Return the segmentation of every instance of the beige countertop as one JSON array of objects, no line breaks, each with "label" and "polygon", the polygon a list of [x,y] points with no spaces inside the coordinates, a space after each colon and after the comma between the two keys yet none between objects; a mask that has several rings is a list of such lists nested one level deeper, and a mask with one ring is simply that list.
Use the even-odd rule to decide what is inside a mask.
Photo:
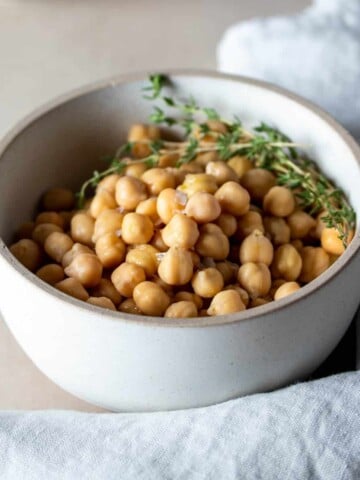
[{"label": "beige countertop", "polygon": [[[158,70],[176,67],[216,68],[216,46],[223,32],[230,24],[255,16],[294,12],[309,4],[310,0],[274,0],[270,1],[252,0],[183,0],[178,2],[166,0],[94,0],[90,1],[82,0],[0,0],[0,136],[18,120],[34,108],[61,93],[92,81],[125,72],[144,70]],[[102,411],[79,400],[63,391],[44,376],[31,362],[16,343],[0,316],[0,409],[74,409],[86,411]]]}]

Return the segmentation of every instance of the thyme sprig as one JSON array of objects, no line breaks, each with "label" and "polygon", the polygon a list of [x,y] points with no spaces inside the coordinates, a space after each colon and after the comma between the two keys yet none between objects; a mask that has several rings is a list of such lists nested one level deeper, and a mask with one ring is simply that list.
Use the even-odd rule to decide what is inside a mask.
[{"label": "thyme sprig", "polygon": [[[88,188],[95,188],[103,178],[112,173],[122,173],[128,164],[143,163],[152,168],[159,164],[161,156],[169,153],[178,155],[177,167],[190,162],[200,153],[216,152],[219,158],[225,162],[236,155],[243,155],[249,158],[255,166],[266,169],[275,174],[278,184],[283,185],[294,191],[300,205],[311,214],[325,212],[322,218],[327,226],[336,228],[345,247],[347,246],[350,231],[354,229],[356,220],[355,213],[342,190],[338,188],[320,172],[315,163],[303,155],[300,155],[297,149],[300,145],[293,143],[290,138],[272,126],[262,123],[251,132],[245,129],[237,116],[231,121],[223,118],[214,108],[200,107],[193,98],[182,101],[163,94],[164,87],[171,85],[167,77],[158,73],[149,77],[149,84],[143,89],[146,93],[143,98],[164,102],[167,112],[157,104],[149,118],[152,123],[165,125],[169,127],[181,127],[185,133],[183,141],[148,140],[133,142],[127,142],[118,149],[110,161],[110,166],[102,172],[95,171],[92,177],[83,184],[78,194],[79,208],[83,206]],[[148,143],[150,153],[146,158],[138,159],[131,158],[134,143]],[[219,121],[226,126],[226,133],[216,131],[212,126],[212,121]],[[168,116],[169,109],[174,109],[178,116]]]}]

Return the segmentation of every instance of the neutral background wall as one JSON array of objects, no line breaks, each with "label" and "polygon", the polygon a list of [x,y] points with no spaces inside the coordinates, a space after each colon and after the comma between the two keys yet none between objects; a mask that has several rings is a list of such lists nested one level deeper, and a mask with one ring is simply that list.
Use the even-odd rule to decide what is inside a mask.
[{"label": "neutral background wall", "polygon": [[[95,80],[130,71],[166,69],[172,67],[187,67],[216,68],[216,45],[227,26],[254,16],[263,16],[295,12],[310,4],[310,0],[148,0],[42,0],[0,0],[0,136],[18,120],[37,106],[65,91]],[[0,409],[55,408],[69,408],[92,411],[100,410],[86,404],[62,391],[40,373],[17,345],[0,316]]]}]

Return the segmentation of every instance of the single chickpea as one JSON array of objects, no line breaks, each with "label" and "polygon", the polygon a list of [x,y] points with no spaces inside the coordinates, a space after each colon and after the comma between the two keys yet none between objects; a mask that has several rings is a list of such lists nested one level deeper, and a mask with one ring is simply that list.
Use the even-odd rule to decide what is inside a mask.
[{"label": "single chickpea", "polygon": [[162,168],[152,168],[146,171],[145,171],[141,178],[143,182],[147,185],[148,190],[151,195],[157,195],[166,188],[175,188],[176,184],[174,175],[170,172]]},{"label": "single chickpea", "polygon": [[164,243],[170,247],[175,246],[184,248],[189,249],[193,247],[197,241],[199,237],[199,231],[196,222],[190,218],[182,214],[175,214],[170,221],[166,226],[161,232]]},{"label": "single chickpea", "polygon": [[263,263],[256,263],[251,262],[243,264],[239,269],[238,274],[238,281],[243,288],[247,291],[252,298],[262,297],[266,296],[269,292],[271,287],[271,276],[270,271],[267,265]]},{"label": "single chickpea", "polygon": [[157,259],[157,253],[159,253],[157,249],[150,245],[144,244],[146,245],[139,245],[135,248],[130,250],[129,251],[126,256],[126,262],[128,263],[137,265],[143,268],[147,276],[150,277],[156,274],[159,263]]},{"label": "single chickpea", "polygon": [[197,306],[191,301],[179,301],[171,304],[166,310],[163,317],[174,318],[188,318],[197,317],[198,313]]},{"label": "single chickpea", "polygon": [[134,288],[133,295],[134,300],[136,304],[141,310],[141,311],[147,315],[157,316],[161,316],[164,314],[170,303],[170,299],[166,292],[158,285],[155,282],[145,281],[140,283]]},{"label": "single chickpea", "polygon": [[58,226],[62,229],[64,228],[64,220],[60,214],[56,212],[43,212],[39,214],[38,214],[35,220],[35,224],[36,226],[40,224],[54,224]]},{"label": "single chickpea", "polygon": [[90,205],[89,212],[92,217],[96,219],[99,217],[102,212],[110,209],[114,209],[118,206],[115,200],[114,194],[110,193],[106,190],[102,190],[93,197]]},{"label": "single chickpea", "polygon": [[160,230],[155,230],[155,232],[151,240],[150,244],[154,247],[160,252],[164,252],[168,250],[169,247],[164,243],[161,232]]},{"label": "single chickpea", "polygon": [[119,236],[121,235],[121,229],[124,215],[118,211],[114,209],[110,210],[104,210],[97,218],[94,225],[94,231],[92,240],[95,244],[99,238],[108,233],[114,233]]},{"label": "single chickpea", "polygon": [[65,269],[65,274],[70,277],[74,278],[86,287],[94,287],[100,282],[103,270],[103,267],[100,260],[96,255],[84,253],[77,255],[69,265]]},{"label": "single chickpea", "polygon": [[50,223],[44,223],[36,226],[33,231],[32,235],[32,239],[38,243],[39,245],[43,246],[47,238],[51,233],[56,232],[63,232],[63,230],[58,226],[54,224]]},{"label": "single chickpea", "polygon": [[135,286],[144,281],[145,281],[146,277],[144,269],[137,265],[124,262],[112,272],[111,280],[114,285],[116,289],[122,296],[127,297],[131,297],[133,293]]},{"label": "single chickpea", "polygon": [[290,228],[291,236],[292,239],[300,239],[306,237],[312,229],[316,227],[316,220],[312,216],[305,212],[301,210],[297,210],[287,217],[287,222]]},{"label": "single chickpea", "polygon": [[247,172],[253,168],[253,165],[251,161],[245,156],[236,155],[231,158],[227,162],[230,167],[235,171],[239,179],[241,179],[245,174]]},{"label": "single chickpea", "polygon": [[220,160],[218,153],[215,151],[211,151],[207,152],[202,152],[197,154],[195,158],[196,163],[203,165],[205,167],[210,162],[216,162]]},{"label": "single chickpea", "polygon": [[116,289],[110,280],[103,277],[96,286],[91,289],[91,297],[106,297],[110,299],[114,305],[119,305],[122,299],[121,295]]},{"label": "single chickpea", "polygon": [[256,211],[250,210],[240,217],[237,222],[236,237],[238,240],[242,240],[251,234],[256,230],[260,232],[264,233],[264,229],[263,220],[261,214]]},{"label": "single chickpea", "polygon": [[206,124],[209,130],[209,133],[204,135],[200,128],[197,125],[195,128],[194,135],[197,136],[201,139],[206,142],[215,142],[218,137],[218,135],[211,135],[213,134],[217,134],[224,135],[228,133],[228,129],[227,125],[219,120],[207,120]]},{"label": "single chickpea", "polygon": [[237,284],[231,284],[227,286],[226,286],[224,290],[233,290],[237,291],[241,298],[245,306],[247,307],[250,301],[248,292],[243,288],[242,288]]},{"label": "single chickpea", "polygon": [[234,235],[237,230],[237,221],[236,217],[230,214],[226,213],[221,213],[217,219],[215,223],[220,227],[223,232],[227,237],[232,237],[230,236]]},{"label": "single chickpea", "polygon": [[237,182],[238,177],[235,171],[226,163],[222,161],[209,162],[206,166],[205,173],[214,176],[215,180],[218,185],[222,185],[229,181],[233,181]]},{"label": "single chickpea", "polygon": [[220,315],[224,315],[239,312],[245,310],[246,308],[239,294],[236,290],[232,290],[228,289],[220,292],[216,294],[211,302],[209,309],[207,311],[208,314],[212,316]]},{"label": "single chickpea", "polygon": [[144,244],[149,242],[152,237],[154,232],[154,228],[153,224],[150,219],[146,216],[138,213],[128,213],[123,217],[122,230],[122,237],[126,244]]},{"label": "single chickpea", "polygon": [[263,221],[266,233],[269,237],[274,245],[279,245],[286,244],[290,242],[290,237],[291,231],[289,226],[284,219],[279,217],[268,216],[263,218]]},{"label": "single chickpea", "polygon": [[118,310],[125,313],[131,314],[142,315],[143,312],[140,309],[136,304],[133,298],[127,298],[120,304]]},{"label": "single chickpea", "polygon": [[63,268],[66,268],[73,260],[76,256],[82,253],[86,253],[95,255],[95,252],[90,248],[86,246],[79,243],[74,243],[74,244],[70,250],[64,254],[62,260],[62,264]]},{"label": "single chickpea", "polygon": [[185,291],[180,291],[176,293],[174,298],[176,302],[184,301],[188,301],[194,303],[197,309],[201,309],[203,305],[203,301],[200,296],[194,293]]},{"label": "single chickpea", "polygon": [[118,205],[124,209],[130,211],[135,209],[139,203],[147,198],[147,191],[146,184],[141,180],[137,178],[129,176],[124,176],[119,179],[116,185],[115,198]]},{"label": "single chickpea", "polygon": [[300,285],[296,282],[294,281],[290,281],[292,282],[287,282],[282,284],[276,291],[274,295],[274,300],[279,300],[291,294],[300,289]]},{"label": "single chickpea", "polygon": [[49,190],[43,195],[41,203],[42,203],[42,208],[46,211],[53,211],[70,210],[74,207],[75,203],[75,195],[71,190],[63,188],[58,188],[56,187]]},{"label": "single chickpea", "polygon": [[211,222],[219,217],[221,213],[221,208],[219,203],[217,199],[212,195],[206,192],[197,192],[191,196],[187,202],[185,208],[185,214],[192,218],[199,223],[206,223]]},{"label": "single chickpea", "polygon": [[168,251],[164,254],[164,258],[161,261],[158,268],[158,274],[160,279],[170,285],[184,285],[190,281],[193,275],[193,264],[192,257],[189,251],[178,247],[170,247]]},{"label": "single chickpea", "polygon": [[224,282],[224,285],[231,283],[236,279],[237,273],[239,267],[235,264],[228,261],[223,261],[221,262],[217,262],[216,265],[216,269],[222,274]]},{"label": "single chickpea", "polygon": [[147,167],[145,163],[131,163],[125,167],[125,175],[128,176],[134,177],[140,179],[145,171],[147,170]]},{"label": "single chickpea", "polygon": [[102,179],[99,183],[96,189],[96,194],[100,193],[104,191],[108,192],[109,193],[113,196],[115,195],[116,185],[117,181],[120,179],[121,175],[115,173],[107,176]]},{"label": "single chickpea", "polygon": [[132,155],[136,158],[142,158],[146,157],[151,154],[151,150],[149,144],[144,142],[152,140],[156,140],[160,139],[160,130],[157,126],[151,125],[135,124],[131,126],[128,135],[128,140],[135,143],[132,148]]},{"label": "single chickpea", "polygon": [[64,293],[80,300],[85,301],[89,298],[89,294],[81,283],[77,279],[73,278],[67,278],[59,282],[53,286]]},{"label": "single chickpea", "polygon": [[116,235],[116,233],[109,232],[98,238],[95,245],[95,252],[104,268],[115,268],[124,260],[126,252],[126,246],[123,240]]},{"label": "single chickpea", "polygon": [[267,170],[260,168],[255,168],[249,170],[242,176],[241,181],[242,186],[248,191],[252,199],[256,201],[261,201],[268,192],[276,183],[276,178],[272,173]]},{"label": "single chickpea", "polygon": [[64,270],[63,269],[60,265],[56,264],[47,264],[36,271],[36,275],[42,280],[47,283],[51,285],[55,285],[57,283],[61,281],[65,278]]},{"label": "single chickpea", "polygon": [[279,217],[285,217],[290,215],[295,209],[296,205],[295,198],[291,190],[285,187],[281,186],[274,186],[268,191],[263,200],[263,206],[264,210],[272,215]]},{"label": "single chickpea", "polygon": [[77,242],[81,243],[85,245],[92,246],[93,244],[92,238],[94,233],[95,220],[91,216],[86,213],[81,212],[74,215],[71,221],[71,228],[70,233],[73,240]]},{"label": "single chickpea", "polygon": [[198,192],[206,192],[211,194],[215,193],[218,187],[215,178],[211,175],[206,174],[202,173],[197,173],[193,174],[187,174],[183,183],[178,188],[178,190],[185,193],[189,197]]},{"label": "single chickpea", "polygon": [[16,259],[23,265],[28,269],[33,272],[39,268],[41,261],[41,251],[37,243],[30,239],[22,239],[17,242],[11,245],[9,249]]},{"label": "single chickpea", "polygon": [[116,311],[116,308],[112,301],[109,298],[105,297],[90,297],[87,299],[87,303],[103,308],[111,310]]},{"label": "single chickpea", "polygon": [[301,256],[294,246],[290,244],[285,244],[278,247],[275,252],[273,261],[271,267],[271,272],[274,278],[282,278],[288,281],[292,281],[296,280],[299,276],[301,272],[302,266],[302,260]]},{"label": "single chickpea", "polygon": [[262,306],[270,302],[270,300],[266,298],[256,297],[258,298],[255,298],[250,301],[249,308],[254,308],[260,306]]},{"label": "single chickpea", "polygon": [[215,268],[205,268],[207,269],[197,271],[194,275],[191,281],[192,286],[195,293],[200,296],[206,298],[211,298],[215,295],[220,291],[221,291],[224,285],[223,275]]},{"label": "single chickpea", "polygon": [[22,224],[16,231],[14,236],[16,241],[23,239],[32,239],[32,234],[35,226],[35,222],[30,221]]},{"label": "single chickpea", "polygon": [[262,263],[266,264],[268,266],[270,265],[273,259],[274,250],[271,242],[268,238],[264,236],[262,232],[255,229],[252,234],[248,235],[241,244],[239,251],[239,256],[241,264],[245,264],[249,262]]},{"label": "single chickpea", "polygon": [[290,243],[300,252],[303,247],[304,246],[302,241],[299,239],[294,239],[296,240],[292,240]]},{"label": "single chickpea", "polygon": [[46,239],[44,245],[44,249],[47,254],[54,260],[59,263],[61,263],[64,256],[68,251],[70,251],[74,244],[72,238],[68,235],[64,233],[60,232],[52,232]]},{"label": "single chickpea", "polygon": [[250,202],[250,197],[248,192],[239,183],[232,181],[230,181],[225,183],[219,188],[215,194],[215,198],[219,201],[222,211],[237,216],[243,215],[249,210]]},{"label": "single chickpea", "polygon": [[144,215],[148,216],[153,223],[153,224],[160,223],[161,221],[159,216],[157,212],[157,197],[152,197],[140,202],[137,206],[135,212]]},{"label": "single chickpea", "polygon": [[158,196],[157,201],[157,212],[161,220],[166,224],[171,220],[175,213],[179,213],[184,209],[187,199],[186,194],[175,189],[167,188],[161,192]]},{"label": "single chickpea", "polygon": [[[326,227],[322,229],[321,236],[321,245],[324,250],[328,253],[334,255],[341,255],[345,250],[343,242],[339,236],[339,231],[335,228],[330,228]],[[347,236],[347,244],[351,241],[353,237],[353,230]]]},{"label": "single chickpea", "polygon": [[158,162],[158,166],[161,168],[174,167],[176,167],[176,165],[179,160],[179,155],[175,153],[168,153],[160,155]]},{"label": "single chickpea", "polygon": [[301,282],[308,283],[316,278],[327,269],[330,265],[330,259],[328,253],[324,249],[320,247],[315,247],[307,246],[303,247],[300,253],[302,260],[302,270],[299,279]]},{"label": "single chickpea", "polygon": [[230,245],[228,237],[225,235],[219,226],[212,223],[208,223],[200,226],[200,235],[195,247],[196,252],[200,255],[206,257],[210,257],[215,260],[218,261],[224,260],[228,257],[230,249]]},{"label": "single chickpea", "polygon": [[195,251],[191,250],[190,249],[190,253],[192,258],[194,268],[198,268],[201,262],[201,258]]},{"label": "single chickpea", "polygon": [[191,162],[183,164],[179,167],[179,170],[184,173],[187,174],[199,174],[204,172],[204,167],[202,164],[198,163],[195,161],[191,161]]}]

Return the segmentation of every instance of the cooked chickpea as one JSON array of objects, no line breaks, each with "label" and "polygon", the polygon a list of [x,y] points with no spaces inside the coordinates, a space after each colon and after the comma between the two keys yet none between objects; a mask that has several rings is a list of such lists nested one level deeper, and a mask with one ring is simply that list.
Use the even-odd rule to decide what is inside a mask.
[{"label": "cooked chickpea", "polygon": [[132,314],[142,315],[142,312],[133,299],[134,298],[128,298],[122,302],[119,306],[118,310],[125,313]]},{"label": "cooked chickpea", "polygon": [[190,250],[190,252],[192,259],[194,268],[196,268],[200,265],[201,261],[201,257],[195,252],[196,251]]},{"label": "cooked chickpea", "polygon": [[204,171],[204,167],[202,164],[198,163],[195,161],[191,161],[191,162],[183,164],[179,167],[179,170],[184,173],[186,174],[196,174],[203,173]]},{"label": "cooked chickpea", "polygon": [[135,124],[131,126],[128,135],[128,140],[135,143],[132,148],[132,153],[135,158],[142,158],[147,157],[152,152],[148,143],[141,143],[150,140],[155,140],[160,139],[160,129],[154,125]]},{"label": "cooked chickpea", "polygon": [[148,216],[154,224],[159,223],[161,222],[160,218],[157,212],[157,197],[151,197],[147,199],[140,202],[137,206],[135,211],[140,214]]},{"label": "cooked chickpea", "polygon": [[156,230],[151,240],[151,245],[155,247],[159,252],[163,252],[167,251],[169,247],[164,243],[161,232],[160,230]]},{"label": "cooked chickpea", "polygon": [[122,230],[122,237],[126,244],[144,244],[149,242],[152,237],[154,232],[154,228],[153,224],[150,219],[146,216],[138,213],[128,213],[123,217]]},{"label": "cooked chickpea", "polygon": [[138,245],[137,247],[130,250],[129,251],[126,256],[126,262],[128,263],[137,265],[143,268],[147,276],[149,277],[153,276],[157,272],[158,264],[157,256],[158,250],[152,246],[147,244],[143,245]]},{"label": "cooked chickpea", "polygon": [[284,244],[277,248],[275,252],[273,261],[271,267],[271,272],[274,278],[282,278],[288,281],[292,281],[296,280],[299,276],[302,268],[302,260],[301,256],[294,246],[290,244]]},{"label": "cooked chickpea", "polygon": [[80,300],[85,301],[89,298],[89,295],[84,287],[77,279],[73,278],[67,278],[59,282],[53,286],[64,293]]},{"label": "cooked chickpea", "polygon": [[137,265],[124,262],[112,272],[111,280],[115,287],[118,292],[123,296],[127,297],[131,297],[133,293],[135,286],[144,281],[145,281],[146,277],[144,269]]},{"label": "cooked chickpea", "polygon": [[99,183],[96,189],[96,194],[100,193],[104,191],[106,191],[112,195],[113,197],[115,194],[116,184],[119,179],[121,175],[115,173],[107,176],[102,179]]},{"label": "cooked chickpea", "polygon": [[49,190],[43,195],[42,200],[42,206],[45,211],[53,211],[70,210],[74,207],[75,203],[75,195],[71,190],[63,188],[58,188],[56,187]]},{"label": "cooked chickpea", "polygon": [[181,212],[184,208],[186,203],[187,197],[185,193],[175,190],[176,189],[167,188],[160,193],[157,198],[157,212],[161,220],[166,224],[171,220],[175,213]]},{"label": "cooked chickpea", "polygon": [[32,234],[35,226],[35,222],[30,221],[22,224],[16,231],[14,236],[15,240],[28,239],[32,239]]},{"label": "cooked chickpea", "polygon": [[[173,167],[175,168],[177,163],[179,159],[179,155],[176,153],[165,153],[167,154],[160,155],[159,158],[158,162],[158,166],[162,168]],[[177,167],[176,170],[178,170]]]},{"label": "cooked chickpea", "polygon": [[86,246],[79,243],[75,243],[69,251],[65,253],[62,259],[62,264],[63,268],[66,268],[72,261],[76,256],[82,253],[95,254],[95,252],[90,248]]},{"label": "cooked chickpea", "polygon": [[252,199],[256,201],[261,201],[268,192],[276,183],[276,178],[272,173],[267,170],[260,168],[251,169],[244,174],[241,179],[241,183],[243,186],[249,193]]},{"label": "cooked chickpea", "polygon": [[77,279],[83,286],[88,287],[94,287],[100,282],[102,274],[103,268],[101,262],[97,256],[92,254],[84,253],[76,256],[72,261],[65,269],[65,274],[70,277]]},{"label": "cooked chickpea", "polygon": [[263,263],[269,266],[273,259],[274,250],[272,244],[268,238],[264,236],[262,232],[255,229],[251,234],[246,237],[241,244],[239,251],[239,255],[240,261],[243,264],[250,262]]},{"label": "cooked chickpea", "polygon": [[114,305],[119,305],[122,299],[121,295],[116,289],[110,280],[103,277],[96,286],[91,289],[91,297],[106,297],[110,299]]},{"label": "cooked chickpea", "polygon": [[226,163],[222,161],[214,161],[208,163],[205,170],[206,174],[212,175],[215,179],[218,185],[222,185],[229,181],[237,181],[238,177],[235,171]]},{"label": "cooked chickpea", "polygon": [[195,304],[191,301],[180,301],[171,304],[166,310],[163,317],[176,318],[187,318],[196,317],[198,314],[198,310]]},{"label": "cooked chickpea", "polygon": [[233,290],[237,291],[245,306],[247,307],[250,301],[248,292],[237,284],[230,284],[225,287],[224,290]]},{"label": "cooked chickpea", "polygon": [[219,270],[215,268],[205,268],[207,269],[197,271],[194,275],[191,281],[192,286],[195,293],[200,296],[206,298],[211,298],[223,289],[224,283],[223,277]]},{"label": "cooked chickpea", "polygon": [[62,232],[52,232],[46,239],[44,245],[44,249],[47,254],[54,260],[59,263],[61,263],[64,256],[68,251],[70,251],[74,244],[72,238],[68,235]]},{"label": "cooked chickpea", "polygon": [[308,283],[316,278],[327,269],[330,265],[330,259],[328,253],[324,249],[320,247],[315,247],[307,246],[303,247],[300,253],[302,260],[302,269],[299,278],[300,282]]},{"label": "cooked chickpea", "polygon": [[216,265],[216,269],[222,274],[224,282],[225,285],[230,283],[234,281],[236,278],[237,273],[238,269],[239,268],[237,264],[232,263],[228,261],[225,261],[221,262],[217,262]]},{"label": "cooked chickpea", "polygon": [[219,157],[218,153],[215,151],[210,151],[208,152],[202,152],[197,154],[195,159],[196,163],[203,165],[205,167],[210,162],[215,162],[220,160]]},{"label": "cooked chickpea", "polygon": [[61,281],[65,278],[64,270],[63,269],[60,265],[56,264],[47,264],[36,271],[36,275],[42,280],[47,283],[51,285],[55,285],[57,283]]},{"label": "cooked chickpea", "polygon": [[32,239],[38,243],[39,245],[43,246],[47,238],[51,233],[56,232],[63,232],[63,230],[58,226],[54,224],[50,223],[44,223],[36,226],[33,231],[32,235]]},{"label": "cooked chickpea", "polygon": [[300,210],[297,210],[287,217],[287,222],[290,228],[291,236],[292,239],[300,239],[305,237],[309,234],[310,230],[316,227],[316,220],[312,216],[305,212]]},{"label": "cooked chickpea", "polygon": [[158,267],[158,275],[163,281],[170,285],[184,285],[189,282],[193,275],[193,264],[192,257],[189,251],[178,247],[170,247],[168,251],[165,254]]},{"label": "cooked chickpea", "polygon": [[245,174],[247,172],[253,168],[252,162],[245,156],[236,155],[229,159],[228,164],[236,173],[239,179],[241,179]]},{"label": "cooked chickpea", "polygon": [[230,214],[226,213],[221,213],[219,217],[217,219],[215,223],[220,227],[223,232],[227,237],[232,237],[230,236],[234,235],[237,230],[237,221],[236,217]]},{"label": "cooked chickpea", "polygon": [[123,240],[116,235],[116,233],[108,232],[97,239],[95,246],[95,250],[96,254],[100,260],[104,268],[115,268],[124,260],[126,252],[126,246]]},{"label": "cooked chickpea", "polygon": [[93,218],[97,219],[102,212],[110,209],[114,209],[118,206],[115,200],[114,194],[110,193],[106,190],[102,190],[93,197],[90,205],[89,212]]},{"label": "cooked chickpea", "polygon": [[108,233],[114,233],[119,236],[121,236],[121,229],[124,215],[118,211],[114,209],[110,210],[104,210],[97,218],[94,225],[94,231],[92,239],[94,243],[102,236]]},{"label": "cooked chickpea", "polygon": [[[321,245],[324,250],[328,253],[334,255],[341,255],[345,250],[343,242],[339,236],[339,231],[335,228],[330,228],[326,227],[322,229],[321,236]],[[354,235],[351,231],[347,237],[347,242],[349,243]]]},{"label": "cooked chickpea", "polygon": [[178,188],[179,191],[185,192],[189,198],[194,194],[198,192],[206,192],[211,194],[215,193],[218,187],[215,178],[211,175],[206,174],[202,173],[197,173],[193,174],[187,174],[184,181]]},{"label": "cooked chickpea", "polygon": [[119,179],[116,184],[115,197],[117,204],[125,210],[131,211],[135,209],[139,203],[147,198],[147,188],[145,183],[141,180],[137,178],[129,176],[124,176]]},{"label": "cooked chickpea", "polygon": [[250,202],[250,196],[247,190],[245,189],[239,184],[233,181],[225,182],[215,193],[215,198],[219,201],[222,211],[237,216],[243,215],[249,210]]},{"label": "cooked chickpea", "polygon": [[95,220],[90,215],[86,213],[81,212],[76,214],[72,217],[71,224],[71,231],[70,229],[72,239],[76,242],[81,243],[85,245],[92,246],[93,244],[92,238],[94,233]]},{"label": "cooked chickpea", "polygon": [[170,172],[162,168],[152,168],[146,171],[145,171],[141,178],[143,182],[147,185],[148,190],[151,195],[157,195],[166,188],[175,188],[176,184],[174,175]]},{"label": "cooked chickpea", "polygon": [[206,192],[197,192],[191,196],[187,202],[185,208],[185,214],[192,218],[199,223],[207,223],[212,221],[218,218],[221,213],[221,209],[220,205],[218,201],[213,195]]},{"label": "cooked chickpea", "polygon": [[274,295],[274,300],[279,300],[291,294],[300,289],[300,285],[296,282],[294,281],[290,281],[292,282],[286,282],[281,285],[276,291]]},{"label": "cooked chickpea", "polygon": [[147,170],[147,167],[145,163],[130,163],[125,169],[125,175],[128,176],[134,177],[140,179],[145,171]]},{"label": "cooked chickpea", "polygon": [[269,293],[271,286],[271,276],[270,271],[267,265],[263,263],[256,263],[250,262],[246,263],[239,268],[238,275],[238,281],[243,288],[247,291],[252,298],[260,297],[264,297]]},{"label": "cooked chickpea", "polygon": [[258,298],[255,298],[250,301],[249,308],[254,308],[260,306],[262,306],[270,302],[270,300],[266,298],[256,297]]},{"label": "cooked chickpea", "polygon": [[292,240],[290,243],[299,251],[304,247],[303,242],[299,239],[295,239],[297,240]]},{"label": "cooked chickpea", "polygon": [[22,239],[8,247],[11,252],[17,259],[20,263],[33,272],[39,268],[41,261],[41,251],[37,243],[30,239]]},{"label": "cooked chickpea", "polygon": [[35,220],[35,225],[44,224],[54,224],[58,226],[62,229],[64,228],[64,220],[60,214],[56,212],[43,212],[38,214]]},{"label": "cooked chickpea", "polygon": [[212,223],[201,225],[200,230],[200,235],[195,247],[196,252],[202,256],[206,257],[210,257],[217,261],[224,260],[228,257],[230,248],[229,240],[227,236],[223,232],[219,226]]},{"label": "cooked chickpea", "polygon": [[115,311],[116,311],[116,308],[114,304],[109,298],[105,297],[90,297],[87,299],[87,303],[103,308],[108,309]]},{"label": "cooked chickpea", "polygon": [[211,303],[207,313],[212,316],[229,314],[245,310],[246,308],[239,294],[236,290],[232,290],[228,289],[220,292],[216,294]]},{"label": "cooked chickpea", "polygon": [[264,228],[262,216],[256,211],[250,210],[243,215],[238,219],[236,233],[236,239],[242,240],[246,237],[251,234],[256,230],[260,232],[264,233]]},{"label": "cooked chickpea", "polygon": [[164,314],[170,303],[170,299],[166,292],[157,284],[149,281],[145,281],[140,283],[134,288],[133,295],[134,301],[141,311],[147,315],[157,316],[161,316]]},{"label": "cooked chickpea", "polygon": [[280,245],[285,244],[290,242],[291,231],[289,226],[283,218],[278,217],[268,216],[269,217],[264,217],[263,221],[266,233],[269,237],[274,245]]},{"label": "cooked chickpea", "polygon": [[197,309],[201,309],[203,304],[203,302],[200,296],[194,293],[185,291],[181,291],[176,293],[174,298],[176,302],[184,301],[188,301],[194,303]]},{"label": "cooked chickpea", "polygon": [[279,217],[285,217],[290,215],[295,209],[296,205],[295,198],[291,190],[285,187],[281,186],[274,186],[268,191],[263,200],[263,206],[264,210],[272,215]]},{"label": "cooked chickpea", "polygon": [[190,218],[182,214],[175,214],[170,221],[166,226],[161,232],[164,243],[170,247],[174,246],[181,247],[187,249],[192,248],[195,244],[199,237],[199,231],[196,222]]}]

